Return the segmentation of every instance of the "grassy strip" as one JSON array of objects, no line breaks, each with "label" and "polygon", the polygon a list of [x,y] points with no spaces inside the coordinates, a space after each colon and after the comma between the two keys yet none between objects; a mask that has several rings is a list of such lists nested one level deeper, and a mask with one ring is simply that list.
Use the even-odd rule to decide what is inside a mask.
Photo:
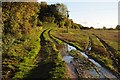
[{"label": "grassy strip", "polygon": [[[51,51],[53,52],[48,53],[51,55],[50,60],[46,60],[49,62],[47,62],[48,64],[51,60],[53,64],[51,65],[53,66],[51,71],[49,71],[50,78],[48,79],[53,80],[59,80],[65,78],[65,62],[62,61],[62,57],[59,52],[56,48],[55,44],[54,43],[50,38],[48,34],[48,33],[50,29],[46,30],[46,31],[43,35],[45,39],[46,44],[50,45],[52,49]],[[46,59],[47,59],[47,58],[46,57]]]},{"label": "grassy strip", "polygon": [[98,52],[95,54],[98,54],[102,56],[109,56],[109,54],[108,54],[106,49],[102,43],[100,42],[98,38],[97,38],[93,35],[91,36],[92,42],[91,47],[92,45],[92,51],[94,52]]},{"label": "grassy strip", "polygon": [[78,58],[82,60],[83,62],[85,58],[82,54],[81,56],[81,53],[75,50],[71,50],[70,53],[71,56],[75,58],[73,59],[78,59]]},{"label": "grassy strip", "polygon": [[58,38],[54,37],[52,31],[50,31],[50,37],[54,39],[58,44],[63,44],[63,41],[59,40]]}]

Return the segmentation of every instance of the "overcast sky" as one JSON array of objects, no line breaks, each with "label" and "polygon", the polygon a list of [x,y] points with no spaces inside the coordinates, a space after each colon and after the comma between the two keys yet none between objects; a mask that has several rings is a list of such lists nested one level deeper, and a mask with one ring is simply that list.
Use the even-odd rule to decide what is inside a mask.
[{"label": "overcast sky", "polygon": [[112,28],[116,27],[116,26],[118,23],[118,1],[120,0],[43,0],[49,3],[47,4],[53,4],[58,2],[61,3],[65,4],[70,12],[69,11],[70,19],[73,19],[74,22],[81,24],[84,26],[90,27],[93,26],[91,27],[102,28],[104,26],[109,28],[113,27]]}]

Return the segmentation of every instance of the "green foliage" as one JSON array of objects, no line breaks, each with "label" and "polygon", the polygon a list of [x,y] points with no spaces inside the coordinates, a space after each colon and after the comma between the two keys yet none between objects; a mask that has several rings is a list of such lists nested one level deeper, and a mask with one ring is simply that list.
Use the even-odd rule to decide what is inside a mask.
[{"label": "green foliage", "polygon": [[56,23],[61,27],[63,27],[66,20],[66,15],[67,7],[63,4],[58,4],[60,3],[48,5],[46,2],[41,2],[41,6],[40,4],[41,7],[39,15],[39,19],[43,22]]},{"label": "green foliage", "polygon": [[[24,45],[23,48],[24,51],[21,52],[24,52],[20,55],[16,55],[18,54],[15,55],[22,58],[22,62],[20,63],[18,63],[20,64],[16,66],[20,67],[17,69],[19,70],[14,76],[12,79],[14,80],[17,79],[21,79],[25,77],[25,76],[29,74],[29,71],[35,67],[36,66],[35,62],[37,61],[35,60],[38,53],[39,53],[40,47],[40,41],[39,37],[41,33],[39,32],[35,34],[37,35],[36,36],[32,36],[31,34],[31,39],[27,39],[23,42],[21,43]],[[26,51],[27,51],[27,54],[23,53]]]},{"label": "green foliage", "polygon": [[19,33],[20,34],[30,33],[31,28],[36,26],[37,22],[37,16],[39,15],[37,15],[39,8],[38,6],[40,6],[36,3],[20,3],[14,2],[6,3],[8,2],[3,2],[2,6],[3,10],[3,14],[2,16],[4,25],[5,23],[3,30],[4,34],[8,33],[12,33],[15,37],[16,34],[16,37],[20,35],[17,34],[18,31]]},{"label": "green foliage", "polygon": [[37,22],[37,26],[42,26],[42,23],[39,19]]},{"label": "green foliage", "polygon": [[106,27],[104,25],[103,30],[106,30]]},{"label": "green foliage", "polygon": [[55,41],[59,44],[63,44],[63,42],[55,37],[55,35],[54,37],[52,32],[50,36],[55,40],[57,40]]},{"label": "green foliage", "polygon": [[64,78],[65,78],[65,64],[62,60],[62,57],[59,52],[56,48],[55,44],[54,43],[49,36],[48,33],[50,29],[49,29],[45,31],[43,35],[45,39],[46,45],[44,46],[46,49],[45,55],[44,53],[43,55],[45,59],[44,60],[45,63],[53,63],[52,66],[53,66],[51,70],[50,72],[49,70],[49,75],[50,75],[49,79],[52,80],[58,80]]},{"label": "green foliage", "polygon": [[44,29],[52,28],[56,28],[58,26],[54,23],[52,23],[44,22],[42,26]]},{"label": "green foliage", "polygon": [[67,20],[65,24],[65,26],[67,26],[71,27],[72,25],[71,26],[71,21],[69,20]]},{"label": "green foliage", "polygon": [[56,67],[52,69],[54,70],[50,72],[51,76],[52,76],[51,80],[55,80],[64,79],[65,77],[65,65],[64,67],[65,63],[63,62],[58,65],[60,66],[56,66]]},{"label": "green foliage", "polygon": [[59,27],[64,27],[65,22],[63,21],[62,20],[59,24]]},{"label": "green foliage", "polygon": [[[59,24],[61,28],[62,27],[65,27],[64,26],[67,21],[66,14],[66,10],[67,10],[66,6],[62,4],[57,4],[49,5],[48,6],[46,2],[41,2],[41,4],[37,3],[25,2],[24,3],[20,2],[3,2],[2,7],[2,18],[3,24],[4,24],[2,28],[3,30],[3,45],[2,43],[3,49],[3,78],[7,79],[6,80],[10,78],[11,79],[15,80],[18,79],[22,79],[27,76],[32,69],[36,67],[36,57],[38,54],[41,48],[40,43],[40,36],[42,32],[41,28],[42,29],[59,27],[56,25]],[[51,74],[50,79],[55,79],[64,78],[65,76],[65,64],[62,60],[62,58],[56,47],[54,43],[50,38],[48,34],[48,33],[50,29],[47,29],[43,35],[45,43],[44,48],[46,49],[45,53],[47,54],[42,54],[41,58],[42,57],[44,57],[44,64],[48,64],[52,63],[51,65],[53,66],[49,72],[50,76]],[[69,26],[71,26],[72,25],[72,21],[70,19],[68,25]],[[10,69],[10,73],[7,74],[7,73]],[[61,43],[58,39],[57,41],[60,43]],[[1,24],[1,19],[0,22]]]},{"label": "green foliage", "polygon": [[78,26],[75,22],[72,26],[73,29],[75,29],[79,28],[79,24]]},{"label": "green foliage", "polygon": [[[3,20],[4,25],[3,28],[3,63],[3,78],[5,78],[7,80],[9,78],[14,80],[19,79],[21,79],[25,77],[32,68],[34,68],[36,61],[36,57],[40,49],[40,40],[39,38],[42,31],[40,27],[37,27],[38,18],[37,20],[39,9],[40,9],[38,3],[31,3],[27,2],[23,3],[19,2],[20,3],[15,2],[11,2],[7,3],[8,2],[3,2],[2,6],[3,10],[2,18]],[[8,74],[6,74],[9,69],[10,71],[10,73]],[[6,68],[7,66],[7,70]],[[16,74],[13,74],[14,73]],[[6,76],[8,77],[5,77]]]}]

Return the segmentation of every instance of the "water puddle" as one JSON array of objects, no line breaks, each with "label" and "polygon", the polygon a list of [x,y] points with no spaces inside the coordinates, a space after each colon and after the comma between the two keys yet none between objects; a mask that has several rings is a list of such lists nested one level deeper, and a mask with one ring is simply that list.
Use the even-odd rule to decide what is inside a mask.
[{"label": "water puddle", "polygon": [[67,44],[69,53],[71,50],[78,50],[76,48],[72,46]]},{"label": "water puddle", "polygon": [[[67,43],[69,53],[71,50],[76,50],[81,53],[84,57],[94,64],[95,64],[98,70],[100,71],[96,72],[96,70],[94,68],[90,70],[89,71],[90,74],[95,76],[96,77],[103,78],[107,77],[108,78],[115,78],[117,80],[116,76],[114,76],[111,72],[104,68],[98,63],[92,59],[88,57],[85,53],[86,52],[82,52],[76,49],[75,47],[68,44]],[[73,57],[69,55],[65,55],[63,58],[63,60],[67,63],[71,63],[72,60],[73,62],[74,57]],[[90,51],[91,50],[91,46],[88,50]],[[99,75],[98,76],[98,74],[99,74]]]},{"label": "water puddle", "polygon": [[95,69],[93,68],[94,69],[90,69],[89,72],[92,76],[93,75],[94,78],[99,78],[99,76]]},{"label": "water puddle", "polygon": [[91,47],[89,47],[88,49],[90,52],[91,48]]},{"label": "water puddle", "polygon": [[92,59],[88,59],[98,67],[103,67],[101,65]]},{"label": "water puddle", "polygon": [[63,60],[67,63],[71,63],[69,62],[73,61],[73,59],[74,57],[68,55],[67,57],[67,55],[63,57]]}]

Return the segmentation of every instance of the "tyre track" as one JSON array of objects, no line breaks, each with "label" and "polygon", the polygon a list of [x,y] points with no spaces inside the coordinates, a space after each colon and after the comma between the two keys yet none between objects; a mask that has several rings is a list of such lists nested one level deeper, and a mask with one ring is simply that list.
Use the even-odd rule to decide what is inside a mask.
[{"label": "tyre track", "polygon": [[[79,73],[77,69],[72,63],[70,64],[68,64],[66,63],[69,73],[70,72],[68,77],[70,78],[68,79],[74,80],[79,80],[80,78]],[[52,29],[48,31],[48,34],[49,36],[56,45],[60,45],[56,40],[51,37],[50,32]],[[72,69],[73,68],[75,69],[75,71]],[[73,66],[72,68],[71,65]],[[66,52],[67,54],[67,51]],[[73,76],[73,79],[72,78]]]},{"label": "tyre track", "polygon": [[[94,37],[95,35],[97,39],[98,37],[98,39],[104,46],[109,54],[111,59],[114,61],[113,66],[118,68],[118,70],[120,70],[120,66],[119,65],[116,61],[116,59],[114,55],[114,53],[115,55],[117,51],[110,46],[102,39],[96,35],[94,33]],[[115,71],[114,70],[114,74],[120,79],[120,73]]]},{"label": "tyre track", "polygon": [[[50,75],[49,74],[49,70],[50,72],[52,68],[50,67],[52,67],[51,63],[44,63],[44,61],[46,57],[44,57],[44,54],[46,54],[46,49],[45,45],[46,47],[46,42],[44,36],[43,35],[46,31],[45,29],[41,34],[40,39],[42,40],[40,41],[41,49],[40,49],[37,59],[38,57],[37,61],[38,59],[38,65],[37,63],[38,66],[33,69],[30,73],[31,74],[24,79],[27,80],[31,80],[35,79],[36,80],[41,80],[39,79],[44,80],[48,80],[48,79]],[[47,45],[47,47],[48,47],[48,46]]]}]

